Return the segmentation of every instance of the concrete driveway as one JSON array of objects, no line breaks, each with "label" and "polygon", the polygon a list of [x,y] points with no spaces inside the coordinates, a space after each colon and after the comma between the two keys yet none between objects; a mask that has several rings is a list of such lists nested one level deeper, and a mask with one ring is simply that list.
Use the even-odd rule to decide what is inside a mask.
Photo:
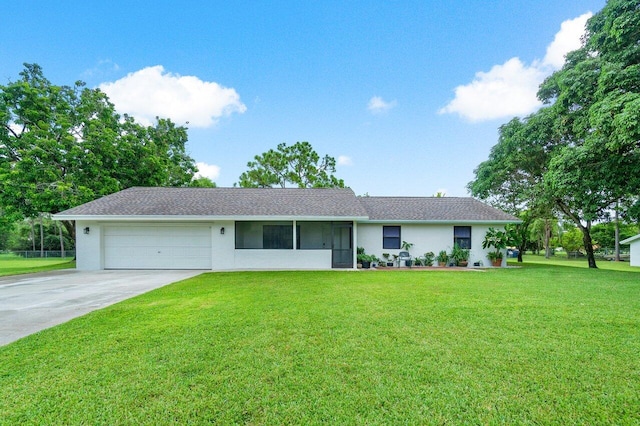
[{"label": "concrete driveway", "polygon": [[174,282],[201,274],[204,271],[90,271],[62,270],[44,273],[4,277],[0,277],[0,346],[41,330],[64,322],[87,313]]}]

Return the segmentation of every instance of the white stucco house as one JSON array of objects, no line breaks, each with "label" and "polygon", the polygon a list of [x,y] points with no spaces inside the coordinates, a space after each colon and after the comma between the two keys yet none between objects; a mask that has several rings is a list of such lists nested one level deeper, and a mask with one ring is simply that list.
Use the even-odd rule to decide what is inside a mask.
[{"label": "white stucco house", "polygon": [[630,244],[630,265],[640,267],[640,233],[638,235],[631,237],[620,242],[622,244]]},{"label": "white stucco house", "polygon": [[470,264],[481,260],[484,265],[491,265],[481,245],[488,227],[501,227],[518,219],[472,198],[440,197],[357,197],[351,189],[209,188],[149,188],[135,187],[118,192],[54,215],[56,220],[74,220],[76,225],[77,268],[81,270],[124,269],[192,269],[215,270],[356,268],[356,247],[364,247],[367,253],[381,257],[383,253],[398,254],[402,240],[414,243],[410,253],[417,257],[429,251],[451,250],[455,242],[471,249]]}]

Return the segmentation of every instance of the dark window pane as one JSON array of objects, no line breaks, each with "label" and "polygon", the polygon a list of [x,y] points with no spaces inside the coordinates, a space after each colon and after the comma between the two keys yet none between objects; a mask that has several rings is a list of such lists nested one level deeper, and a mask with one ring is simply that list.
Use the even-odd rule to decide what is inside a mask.
[{"label": "dark window pane", "polygon": [[401,246],[401,237],[400,226],[383,226],[383,249],[399,249]]},{"label": "dark window pane", "polygon": [[291,225],[263,225],[263,249],[293,249],[293,230]]},{"label": "dark window pane", "polygon": [[400,236],[400,226],[384,226],[383,229],[383,237],[394,237],[399,238]]},{"label": "dark window pane", "polygon": [[471,226],[454,226],[454,244],[458,244],[461,248],[466,249],[471,249]]}]

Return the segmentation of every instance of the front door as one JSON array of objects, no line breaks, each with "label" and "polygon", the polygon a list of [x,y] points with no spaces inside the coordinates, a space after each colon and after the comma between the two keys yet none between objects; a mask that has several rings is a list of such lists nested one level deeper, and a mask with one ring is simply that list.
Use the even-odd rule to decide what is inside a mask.
[{"label": "front door", "polygon": [[334,222],[332,225],[332,268],[353,268],[353,232],[352,234],[353,224],[350,222]]}]

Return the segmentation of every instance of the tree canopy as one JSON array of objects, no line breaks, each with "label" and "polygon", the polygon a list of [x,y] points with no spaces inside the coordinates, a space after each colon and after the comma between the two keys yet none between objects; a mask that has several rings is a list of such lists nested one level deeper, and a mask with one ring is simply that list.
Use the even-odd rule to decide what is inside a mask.
[{"label": "tree canopy", "polygon": [[239,186],[264,188],[271,187],[280,187],[284,188],[291,184],[299,188],[344,187],[344,181],[334,176],[336,169],[336,161],[333,157],[326,155],[322,157],[314,150],[310,143],[305,141],[289,146],[284,143],[279,144],[276,149],[272,149],[260,155],[256,155],[253,160],[247,163],[248,170],[240,176]]},{"label": "tree canopy", "polygon": [[119,115],[104,93],[97,89],[89,89],[80,81],[71,86],[57,86],[46,79],[40,66],[26,63],[19,80],[0,87],[0,201],[6,218],[34,217],[40,213],[55,213],[131,186],[187,186],[191,181],[196,170],[195,162],[186,152],[187,133],[185,127],[177,126],[169,120],[159,118],[154,126],[145,127],[135,122],[132,117]]},{"label": "tree canopy", "polygon": [[616,203],[633,206],[626,210],[629,215],[636,211],[640,187],[640,0],[610,0],[603,9],[588,21],[582,47],[567,55],[564,67],[547,78],[540,87],[538,96],[547,106],[525,119],[515,119],[500,128],[500,138],[487,160],[475,170],[476,179],[468,185],[474,196],[492,201],[496,204],[529,208],[551,207],[573,221],[581,232],[590,267],[596,267],[590,230],[592,222],[603,218]]}]

